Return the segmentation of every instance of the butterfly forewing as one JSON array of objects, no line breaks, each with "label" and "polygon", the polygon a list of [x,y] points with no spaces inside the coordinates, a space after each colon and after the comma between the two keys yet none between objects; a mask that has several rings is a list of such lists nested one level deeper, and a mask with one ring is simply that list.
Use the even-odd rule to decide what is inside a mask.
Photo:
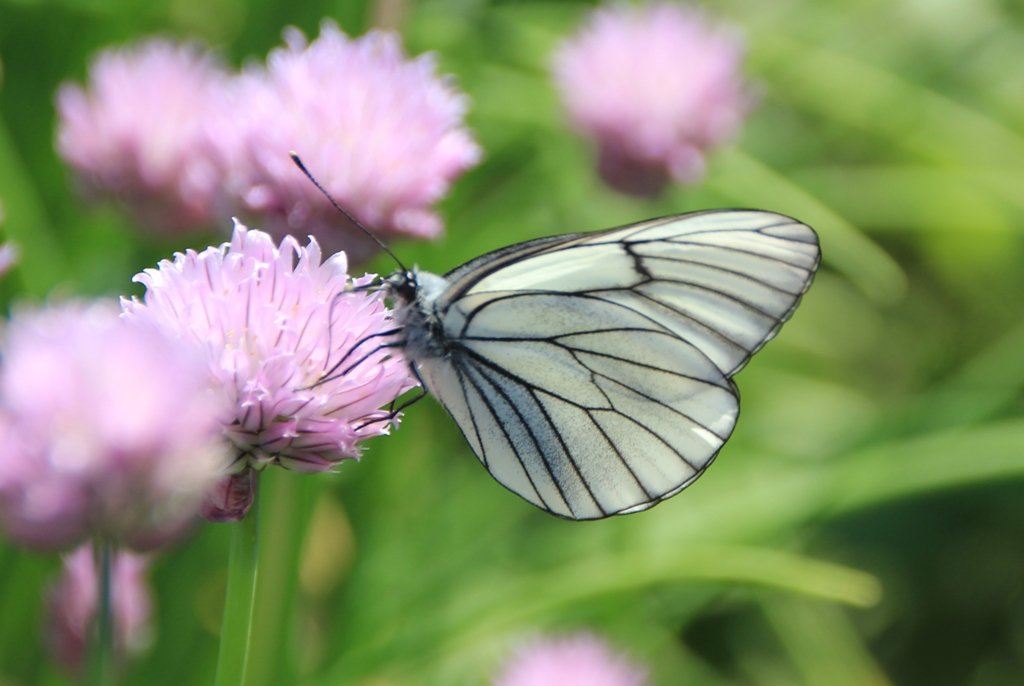
[{"label": "butterfly forewing", "polygon": [[718,211],[671,217],[596,233],[540,239],[490,253],[451,272],[442,294],[420,306],[438,324],[444,355],[406,349],[429,391],[448,409],[483,464],[499,482],[536,505],[563,517],[589,519],[644,509],[678,492],[702,473],[734,429],[739,401],[731,377],[782,326],[808,287],[820,255],[813,230],[785,216],[757,211]]},{"label": "butterfly forewing", "polygon": [[521,244],[526,257],[514,261],[511,247],[501,251],[502,266],[491,269],[485,261],[468,272],[463,267],[448,274],[453,285],[438,303],[442,312],[451,301],[478,292],[547,289],[559,292],[602,294],[608,299],[642,311],[698,347],[729,377],[777,332],[809,286],[820,256],[816,234],[809,227],[789,217],[769,212],[740,210],[736,211],[711,211],[665,218],[596,233],[568,236],[558,243],[549,239]]}]

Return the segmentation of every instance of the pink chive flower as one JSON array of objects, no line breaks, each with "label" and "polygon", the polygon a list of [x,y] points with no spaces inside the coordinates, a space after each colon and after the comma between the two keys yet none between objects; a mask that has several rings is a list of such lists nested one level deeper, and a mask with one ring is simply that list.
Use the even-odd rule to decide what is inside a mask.
[{"label": "pink chive flower", "polygon": [[64,83],[56,96],[59,119],[56,144],[59,154],[72,169],[84,190],[91,195],[115,198],[123,202],[143,225],[162,232],[181,232],[211,226],[217,218],[224,172],[220,156],[207,128],[208,122],[228,109],[225,98],[229,76],[211,55],[194,45],[154,39],[130,47],[105,51],[92,63],[86,88]]},{"label": "pink chive flower", "polygon": [[591,634],[583,633],[564,637],[542,639],[523,647],[503,668],[492,681],[493,686],[646,686],[648,679],[645,671],[633,663],[625,656],[616,653],[601,639]]},{"label": "pink chive flower", "polygon": [[384,236],[435,238],[442,232],[442,220],[431,207],[445,195],[453,180],[480,160],[480,149],[462,123],[469,102],[451,83],[436,73],[436,60],[430,54],[407,60],[397,35],[378,31],[352,40],[329,20],[322,25],[320,36],[309,44],[296,28],[285,31],[285,47],[270,52],[265,68],[251,68],[238,79],[231,119],[220,119],[222,144],[231,160],[231,173],[227,185],[240,212],[256,218],[278,237],[291,233],[313,233],[329,251],[345,249],[351,260],[363,261],[377,246],[350,225],[294,166],[288,153],[295,150],[329,193],[361,222]]},{"label": "pink chive flower", "polygon": [[205,511],[208,519],[240,519],[251,501],[252,475],[246,472],[272,463],[308,473],[329,470],[346,458],[358,458],[362,440],[389,432],[389,413],[381,409],[413,385],[404,359],[391,349],[373,350],[389,337],[380,335],[394,327],[380,292],[351,289],[369,284],[375,277],[349,278],[344,252],[322,261],[319,245],[312,237],[305,248],[289,235],[277,246],[268,234],[236,224],[231,242],[197,252],[180,253],[135,277],[147,289],[144,298],[122,301],[127,318],[146,321],[203,349],[214,381],[234,409],[224,428],[236,450],[235,477],[216,488]]},{"label": "pink chive flower", "polygon": [[114,303],[70,303],[37,311],[16,313],[7,327],[0,378],[0,525],[14,542],[40,550],[67,549],[94,535],[140,549],[158,545],[180,532],[196,513],[201,499],[225,466],[225,450],[217,419],[223,413],[209,387],[205,367],[193,352],[157,332],[130,325],[121,319]]},{"label": "pink chive flower", "polygon": [[656,196],[670,180],[690,184],[703,176],[708,150],[734,135],[752,101],[741,74],[743,45],[735,31],[711,25],[700,12],[665,3],[641,7],[616,6],[595,10],[579,33],[564,42],[553,57],[553,73],[572,126],[597,143],[599,173],[610,186],[626,194]]},{"label": "pink chive flower", "polygon": [[[48,647],[53,659],[70,674],[75,675],[81,672],[90,637],[91,628],[96,619],[98,582],[97,566],[91,544],[85,544],[63,558],[62,576],[48,589],[46,635]],[[111,598],[113,621],[115,655],[122,660],[141,651],[148,645],[151,634],[151,593],[147,582],[148,558],[120,550],[113,556],[111,567]]]}]

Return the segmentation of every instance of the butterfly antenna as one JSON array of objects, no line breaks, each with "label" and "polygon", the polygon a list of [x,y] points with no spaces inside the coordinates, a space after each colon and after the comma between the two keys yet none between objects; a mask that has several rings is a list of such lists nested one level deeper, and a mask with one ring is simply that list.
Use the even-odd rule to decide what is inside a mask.
[{"label": "butterfly antenna", "polygon": [[292,151],[289,154],[293,162],[298,168],[328,200],[334,208],[340,212],[357,228],[370,238],[386,253],[395,261],[403,273],[409,271],[406,267],[381,239],[371,231],[335,200],[310,172],[296,152]]}]

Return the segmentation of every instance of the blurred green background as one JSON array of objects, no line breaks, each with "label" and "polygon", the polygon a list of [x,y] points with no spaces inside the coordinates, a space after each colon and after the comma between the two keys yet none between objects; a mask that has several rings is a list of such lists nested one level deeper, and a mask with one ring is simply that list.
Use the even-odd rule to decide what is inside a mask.
[{"label": "blurred green background", "polygon": [[[738,429],[710,472],[685,493],[645,513],[592,523],[561,522],[524,503],[490,479],[437,405],[427,400],[410,409],[399,432],[370,442],[363,460],[320,478],[268,471],[262,487],[264,534],[252,685],[479,685],[530,635],[590,628],[649,667],[656,684],[1020,684],[1024,675],[1024,318],[1024,6],[1014,0],[725,0],[705,7],[745,31],[759,102],[736,144],[713,154],[707,180],[650,202],[626,199],[605,189],[593,175],[591,150],[564,126],[546,66],[554,45],[577,25],[591,3],[440,0],[371,3],[216,0],[0,0],[0,199],[5,207],[4,233],[21,247],[23,261],[0,285],[3,302],[54,295],[131,293],[130,276],[187,243],[143,238],[115,207],[83,205],[54,151],[54,90],[63,80],[83,81],[89,59],[101,48],[157,33],[200,38],[235,64],[264,57],[288,24],[315,36],[322,17],[333,17],[351,34],[360,34],[382,16],[396,16],[410,54],[432,50],[473,101],[469,122],[485,151],[484,163],[461,179],[441,208],[450,232],[434,245],[396,244],[402,259],[441,273],[486,250],[544,234],[595,229],[680,211],[726,206],[760,207],[794,215],[818,228],[825,256],[822,272],[793,320],[738,378],[745,408]],[[210,525],[154,562],[157,622],[151,647],[125,675],[128,684],[210,684],[216,659],[228,537],[225,525]],[[58,562],[0,546],[0,685],[64,684],[42,649],[41,593]],[[194,248],[223,236],[187,238]]]}]

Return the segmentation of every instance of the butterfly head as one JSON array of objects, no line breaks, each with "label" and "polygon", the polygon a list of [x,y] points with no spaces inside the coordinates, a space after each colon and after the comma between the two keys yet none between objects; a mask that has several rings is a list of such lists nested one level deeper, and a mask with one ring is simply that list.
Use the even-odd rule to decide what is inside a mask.
[{"label": "butterfly head", "polygon": [[384,284],[388,292],[404,304],[412,303],[416,301],[419,290],[419,285],[416,270],[400,270],[393,273],[385,279]]}]

